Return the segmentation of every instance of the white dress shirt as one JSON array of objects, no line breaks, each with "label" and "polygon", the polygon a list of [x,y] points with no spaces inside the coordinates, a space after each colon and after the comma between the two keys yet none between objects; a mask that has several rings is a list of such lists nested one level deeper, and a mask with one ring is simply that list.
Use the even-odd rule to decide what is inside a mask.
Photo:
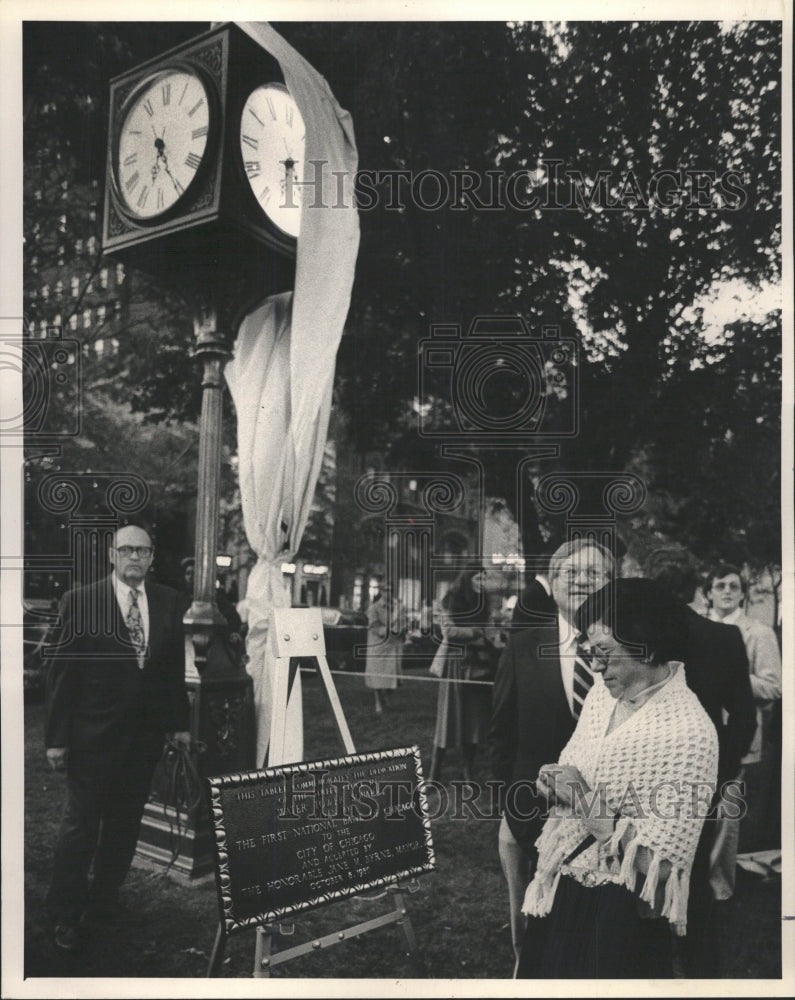
[{"label": "white dress shirt", "polygon": [[[112,582],[123,620],[126,622],[130,606],[130,595],[132,588],[119,579],[114,571],[112,575]],[[143,582],[138,589],[138,605],[141,615],[144,632],[144,638],[147,646],[149,642],[149,616],[148,605],[145,588]]]}]

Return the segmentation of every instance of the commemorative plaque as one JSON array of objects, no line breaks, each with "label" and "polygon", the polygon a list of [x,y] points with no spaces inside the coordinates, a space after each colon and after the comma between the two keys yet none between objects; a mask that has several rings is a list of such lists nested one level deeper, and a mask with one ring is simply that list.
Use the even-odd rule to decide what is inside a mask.
[{"label": "commemorative plaque", "polygon": [[419,749],[415,746],[218,776],[208,779],[216,861],[216,879],[222,928],[227,934],[434,870],[436,866],[422,782]]}]

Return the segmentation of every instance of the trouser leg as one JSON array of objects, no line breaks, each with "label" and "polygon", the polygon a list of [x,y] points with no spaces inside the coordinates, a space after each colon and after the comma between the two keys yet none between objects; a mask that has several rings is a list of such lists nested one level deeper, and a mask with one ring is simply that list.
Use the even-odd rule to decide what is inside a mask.
[{"label": "trouser leg", "polygon": [[733,897],[735,887],[737,850],[740,830],[740,819],[722,817],[715,821],[715,838],[713,843],[710,861],[710,881],[715,900],[727,900]]},{"label": "trouser leg", "polygon": [[441,773],[445,755],[445,749],[438,746],[434,746],[433,750],[430,770],[429,775],[429,781],[438,781]]},{"label": "trouser leg", "polygon": [[472,781],[474,773],[474,764],[477,746],[473,743],[466,742],[462,744],[462,752],[464,759],[464,777],[466,781]]},{"label": "trouser leg", "polygon": [[95,857],[92,893],[95,897],[114,897],[127,876],[135,853],[141,820],[150,789],[152,779],[159,756],[160,741],[148,746],[139,743],[128,753],[116,772],[115,780],[109,783],[107,795],[103,804],[103,822]]},{"label": "trouser leg", "polygon": [[88,875],[98,838],[101,813],[101,789],[98,777],[83,773],[78,768],[70,766],[67,776],[67,800],[56,844],[52,878],[46,901],[48,909],[56,922],[76,923],[84,909],[87,892]]},{"label": "trouser leg", "polygon": [[511,935],[516,961],[518,962],[526,925],[526,919],[521,910],[527,886],[532,878],[534,863],[516,840],[511,832],[504,816],[500,825],[498,839],[499,857],[508,888]]}]

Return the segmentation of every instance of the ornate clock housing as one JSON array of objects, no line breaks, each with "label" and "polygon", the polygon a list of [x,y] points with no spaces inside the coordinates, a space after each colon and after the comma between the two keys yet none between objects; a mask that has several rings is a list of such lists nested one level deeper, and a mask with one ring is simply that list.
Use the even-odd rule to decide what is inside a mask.
[{"label": "ornate clock housing", "polygon": [[[233,282],[259,289],[260,296],[292,287],[297,236],[300,228],[300,187],[294,183],[303,176],[302,122],[275,59],[235,24],[223,24],[111,80],[108,156],[103,227],[103,250],[166,281],[191,275],[195,281]],[[257,126],[252,111],[260,117],[266,127]],[[269,99],[277,116],[271,118]],[[262,187],[251,186],[262,178]]]}]

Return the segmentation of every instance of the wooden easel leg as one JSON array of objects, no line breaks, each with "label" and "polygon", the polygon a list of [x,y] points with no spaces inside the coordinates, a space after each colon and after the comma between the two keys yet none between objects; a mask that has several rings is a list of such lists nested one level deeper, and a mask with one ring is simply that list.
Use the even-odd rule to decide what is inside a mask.
[{"label": "wooden easel leg", "polygon": [[267,925],[263,927],[257,927],[256,932],[255,960],[253,974],[253,978],[270,978],[271,974],[270,967],[268,960],[271,954],[273,929],[271,925]]},{"label": "wooden easel leg", "polygon": [[417,978],[426,978],[425,967],[418,947],[416,938],[401,890],[394,889],[389,892],[394,898],[395,909],[401,914],[401,919],[397,921],[406,942],[407,952]]},{"label": "wooden easel leg", "polygon": [[221,924],[219,924],[207,970],[207,978],[216,977],[219,972],[225,956],[226,940],[226,935]]}]

